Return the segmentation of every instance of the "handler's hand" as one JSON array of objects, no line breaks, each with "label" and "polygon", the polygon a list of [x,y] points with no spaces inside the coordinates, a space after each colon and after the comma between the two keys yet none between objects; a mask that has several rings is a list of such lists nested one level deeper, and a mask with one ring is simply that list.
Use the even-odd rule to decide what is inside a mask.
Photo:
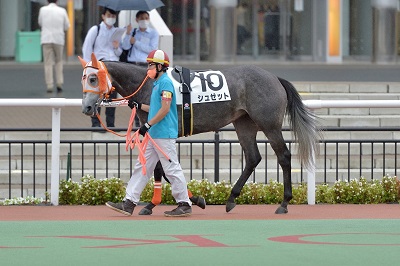
[{"label": "handler's hand", "polygon": [[118,49],[119,45],[119,41],[113,41],[112,44],[114,49]]},{"label": "handler's hand", "polygon": [[129,35],[132,29],[132,27],[131,23],[129,23],[126,28],[126,34]]},{"label": "handler's hand", "polygon": [[138,103],[131,98],[130,98],[128,102],[128,106],[132,109],[136,107],[139,111],[141,109],[141,105],[143,104],[139,103]]},{"label": "handler's hand", "polygon": [[140,133],[143,137],[150,128],[152,126],[146,122],[145,124],[141,126],[139,130],[139,135]]}]

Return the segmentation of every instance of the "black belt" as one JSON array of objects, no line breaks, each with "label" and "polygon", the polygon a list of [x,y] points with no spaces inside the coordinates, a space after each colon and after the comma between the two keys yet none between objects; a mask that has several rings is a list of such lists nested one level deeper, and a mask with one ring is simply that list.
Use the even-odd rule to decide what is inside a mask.
[{"label": "black belt", "polygon": [[142,66],[143,66],[147,67],[148,65],[148,63],[144,62],[138,62],[132,61],[128,61],[128,63],[137,65]]}]

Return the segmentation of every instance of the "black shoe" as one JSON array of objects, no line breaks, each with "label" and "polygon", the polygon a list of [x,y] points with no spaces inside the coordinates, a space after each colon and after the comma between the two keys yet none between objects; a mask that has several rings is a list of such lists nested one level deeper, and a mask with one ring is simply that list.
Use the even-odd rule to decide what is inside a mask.
[{"label": "black shoe", "polygon": [[190,205],[186,202],[179,202],[178,205],[179,206],[171,211],[165,211],[164,214],[167,217],[181,217],[190,216],[192,212],[192,209]]},{"label": "black shoe", "polygon": [[127,199],[126,201],[115,203],[111,202],[107,202],[106,205],[108,207],[116,211],[128,216],[132,215],[134,209],[136,205],[131,201]]},{"label": "black shoe", "polygon": [[57,87],[57,93],[61,93],[63,91],[61,87]]},{"label": "black shoe", "polygon": [[189,198],[193,204],[194,204],[203,209],[205,209],[206,205],[206,202],[204,198],[200,196],[191,196],[193,197]]},{"label": "black shoe", "polygon": [[46,93],[51,94],[49,93],[53,93],[53,89],[49,88],[46,90]]}]

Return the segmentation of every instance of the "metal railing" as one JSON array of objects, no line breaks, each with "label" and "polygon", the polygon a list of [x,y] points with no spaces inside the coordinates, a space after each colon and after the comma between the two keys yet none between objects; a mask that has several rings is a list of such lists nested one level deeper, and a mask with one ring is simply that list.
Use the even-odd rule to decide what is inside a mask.
[{"label": "metal railing", "polygon": [[[58,206],[58,201],[59,189],[58,184],[60,177],[59,165],[60,159],[60,116],[61,108],[67,106],[81,106],[83,100],[79,99],[52,98],[48,99],[0,99],[0,106],[43,106],[52,107],[52,118],[51,167],[51,196],[52,194],[51,203]],[[323,108],[400,108],[400,100],[359,100],[355,101],[351,100],[306,100],[302,102],[311,110]],[[308,193],[308,204],[315,204],[315,168],[311,168],[307,173]],[[316,166],[315,159],[313,155],[311,165]],[[127,105],[124,100],[122,105]],[[121,103],[115,102],[116,106]]]},{"label": "metal railing", "polygon": [[[320,141],[320,153],[315,157],[316,178],[318,183],[331,183],[338,180],[348,180],[363,176],[369,179],[379,179],[386,175],[397,175],[398,158],[397,154],[399,141],[391,139],[330,139]],[[1,151],[0,158],[0,198],[7,198],[46,195],[49,190],[49,176],[51,172],[51,140],[0,140]],[[125,140],[60,140],[60,178],[73,178],[76,182],[83,176],[88,174],[100,178],[115,176],[127,181],[131,175],[137,156],[136,150],[125,152]],[[208,179],[215,182],[223,180],[234,183],[245,166],[243,152],[237,139],[224,139],[220,137],[220,133],[226,131],[235,131],[231,129],[223,129],[219,132],[215,132],[212,139],[194,140],[183,138],[177,140],[178,156],[188,179]],[[266,183],[272,180],[282,182],[282,173],[268,140],[258,140],[258,145],[263,159],[249,179],[249,181]],[[292,153],[292,179],[294,184],[305,182],[306,176],[305,171],[297,160],[296,144],[288,139],[287,143]],[[370,132],[399,131],[399,128],[325,128],[324,132],[337,131],[366,131]],[[51,129],[4,129],[0,131],[41,131],[50,132]],[[87,129],[63,129],[60,131],[93,131]]]}]

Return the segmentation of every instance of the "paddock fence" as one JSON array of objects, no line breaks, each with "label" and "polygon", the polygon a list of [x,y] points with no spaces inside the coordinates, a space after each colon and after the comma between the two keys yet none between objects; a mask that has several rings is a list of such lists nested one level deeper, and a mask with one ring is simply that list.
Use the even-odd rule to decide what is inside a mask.
[{"label": "paddock fence", "polygon": [[[71,178],[76,181],[87,174],[100,178],[115,176],[127,181],[131,174],[137,155],[136,150],[125,152],[125,141],[120,139],[101,140],[99,136],[93,140],[66,139],[61,135],[71,131],[73,136],[79,136],[78,132],[90,131],[92,135],[101,134],[90,129],[60,129],[60,113],[63,106],[81,106],[81,99],[52,98],[54,99],[0,99],[0,106],[52,106],[52,129],[1,129],[15,135],[18,131],[31,132],[32,139],[16,140],[4,139],[0,141],[0,198],[24,197],[28,196],[43,197],[50,191],[52,205],[58,205],[58,186],[60,178]],[[297,159],[296,146],[288,129],[284,129],[284,136],[292,153],[292,182],[296,184],[308,182],[308,204],[315,204],[315,183],[332,183],[338,180],[348,180],[362,176],[371,179],[379,179],[386,175],[397,175],[398,156],[397,155],[398,143],[396,139],[397,127],[378,128],[323,128],[324,132],[335,132],[362,131],[376,133],[374,138],[351,139],[339,138],[322,139],[319,145],[320,151],[313,156],[314,168],[307,170],[302,168],[301,164]],[[202,134],[177,140],[178,154],[187,179],[206,179],[216,182],[224,180],[234,183],[244,167],[243,152],[232,128],[227,127],[217,132]],[[282,181],[282,173],[268,140],[259,132],[258,145],[263,159],[255,170],[249,181],[266,183],[272,180]],[[335,107],[340,108],[381,108],[385,107],[394,108],[400,107],[400,100],[361,100],[357,101],[335,100],[308,100],[303,102],[311,109]],[[33,136],[44,133],[51,134],[51,140],[38,140]],[[387,139],[377,139],[376,134],[381,135],[384,131],[392,136]]]}]

